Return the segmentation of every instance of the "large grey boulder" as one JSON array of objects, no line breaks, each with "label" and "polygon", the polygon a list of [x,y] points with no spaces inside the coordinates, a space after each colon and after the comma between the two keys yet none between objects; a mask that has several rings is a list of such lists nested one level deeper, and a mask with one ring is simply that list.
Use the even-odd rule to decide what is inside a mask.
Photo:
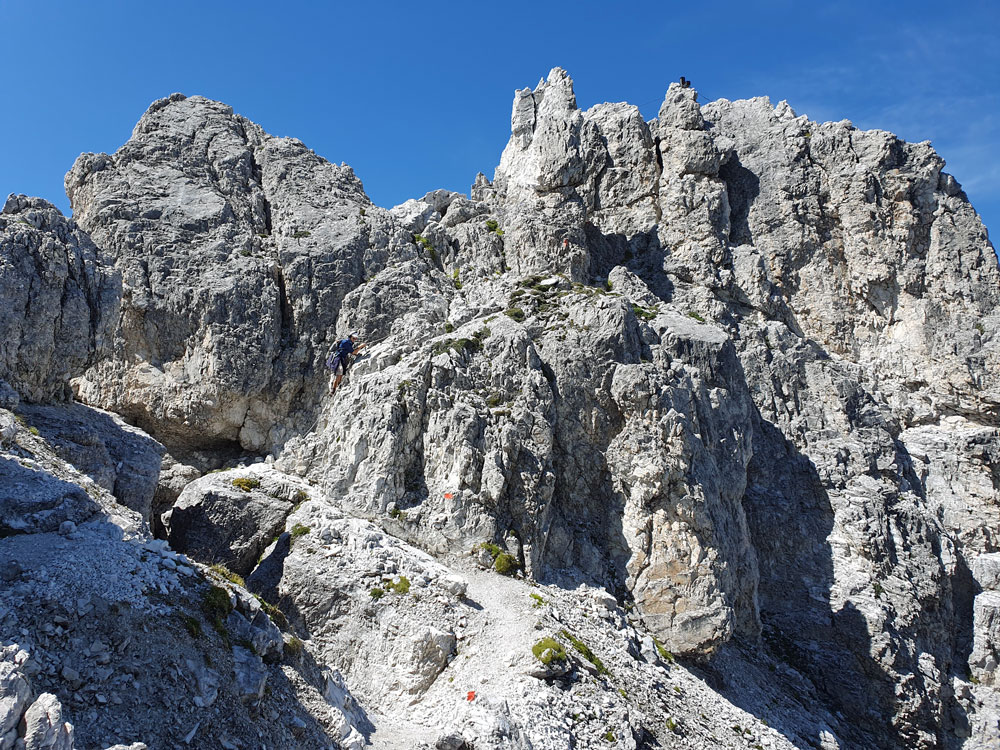
[{"label": "large grey boulder", "polygon": [[70,394],[68,380],[95,362],[107,342],[116,319],[121,292],[120,275],[104,264],[101,254],[88,235],[60,213],[53,205],[41,199],[11,194],[0,211],[0,297],[4,302],[0,311],[0,378],[5,380],[27,401],[63,400]]},{"label": "large grey boulder", "polygon": [[173,548],[205,563],[212,564],[219,563],[242,575],[249,574],[263,551],[284,528],[285,520],[294,506],[308,498],[307,485],[257,466],[244,470],[237,469],[209,474],[187,485],[174,505],[162,518],[169,542]]}]

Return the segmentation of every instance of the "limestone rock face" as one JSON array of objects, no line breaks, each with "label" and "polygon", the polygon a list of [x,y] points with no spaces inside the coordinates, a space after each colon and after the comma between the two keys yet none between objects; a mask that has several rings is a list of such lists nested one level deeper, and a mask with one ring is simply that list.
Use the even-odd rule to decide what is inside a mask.
[{"label": "limestone rock face", "polygon": [[124,279],[124,297],[114,356],[104,360],[81,381],[78,392],[88,402],[128,416],[172,444],[193,448],[234,443],[257,451],[281,440],[284,417],[302,400],[314,399],[323,379],[321,366],[337,333],[339,307],[346,294],[384,266],[389,257],[416,257],[410,235],[384,210],[372,206],[352,170],[323,161],[296,139],[274,138],[221,103],[177,94],[153,104],[137,125],[129,142],[114,155],[84,154],[65,178],[76,219],[114,259]]},{"label": "limestone rock face", "polygon": [[65,399],[68,394],[68,380],[95,362],[106,343],[117,315],[120,293],[120,275],[104,263],[100,252],[88,236],[46,200],[11,194],[0,212],[0,297],[4,302],[0,311],[0,329],[3,333],[0,348],[0,376],[26,401],[40,402],[54,398]]}]

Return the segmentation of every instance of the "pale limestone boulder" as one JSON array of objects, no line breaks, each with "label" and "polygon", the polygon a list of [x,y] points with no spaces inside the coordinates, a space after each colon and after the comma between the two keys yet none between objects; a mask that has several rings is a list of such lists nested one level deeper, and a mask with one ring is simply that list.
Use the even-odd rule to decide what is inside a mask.
[{"label": "pale limestone boulder", "polygon": [[24,713],[22,738],[24,750],[74,750],[74,730],[72,724],[63,721],[63,708],[57,697],[50,693],[42,693]]}]

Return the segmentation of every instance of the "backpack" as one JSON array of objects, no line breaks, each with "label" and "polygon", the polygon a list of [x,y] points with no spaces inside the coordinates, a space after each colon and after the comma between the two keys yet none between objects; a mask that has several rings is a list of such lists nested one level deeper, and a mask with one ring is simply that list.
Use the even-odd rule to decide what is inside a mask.
[{"label": "backpack", "polygon": [[331,370],[336,369],[338,360],[342,360],[346,371],[347,357],[351,350],[349,337],[338,341],[331,350],[326,360],[326,367]]}]

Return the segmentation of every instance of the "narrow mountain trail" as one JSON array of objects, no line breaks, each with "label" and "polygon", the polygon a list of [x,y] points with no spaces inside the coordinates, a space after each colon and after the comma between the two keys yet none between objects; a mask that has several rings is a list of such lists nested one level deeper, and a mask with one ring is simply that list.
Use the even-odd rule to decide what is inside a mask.
[{"label": "narrow mountain trail", "polygon": [[402,707],[396,712],[375,717],[376,729],[371,738],[372,747],[378,750],[411,750],[423,741],[431,746],[451,725],[464,716],[488,713],[489,707],[501,704],[513,694],[520,694],[530,689],[524,670],[532,658],[531,646],[540,637],[535,628],[538,617],[529,595],[531,587],[521,580],[505,577],[492,572],[471,568],[458,571],[469,583],[465,599],[466,611],[459,624],[457,653],[424,695],[410,707]]}]

